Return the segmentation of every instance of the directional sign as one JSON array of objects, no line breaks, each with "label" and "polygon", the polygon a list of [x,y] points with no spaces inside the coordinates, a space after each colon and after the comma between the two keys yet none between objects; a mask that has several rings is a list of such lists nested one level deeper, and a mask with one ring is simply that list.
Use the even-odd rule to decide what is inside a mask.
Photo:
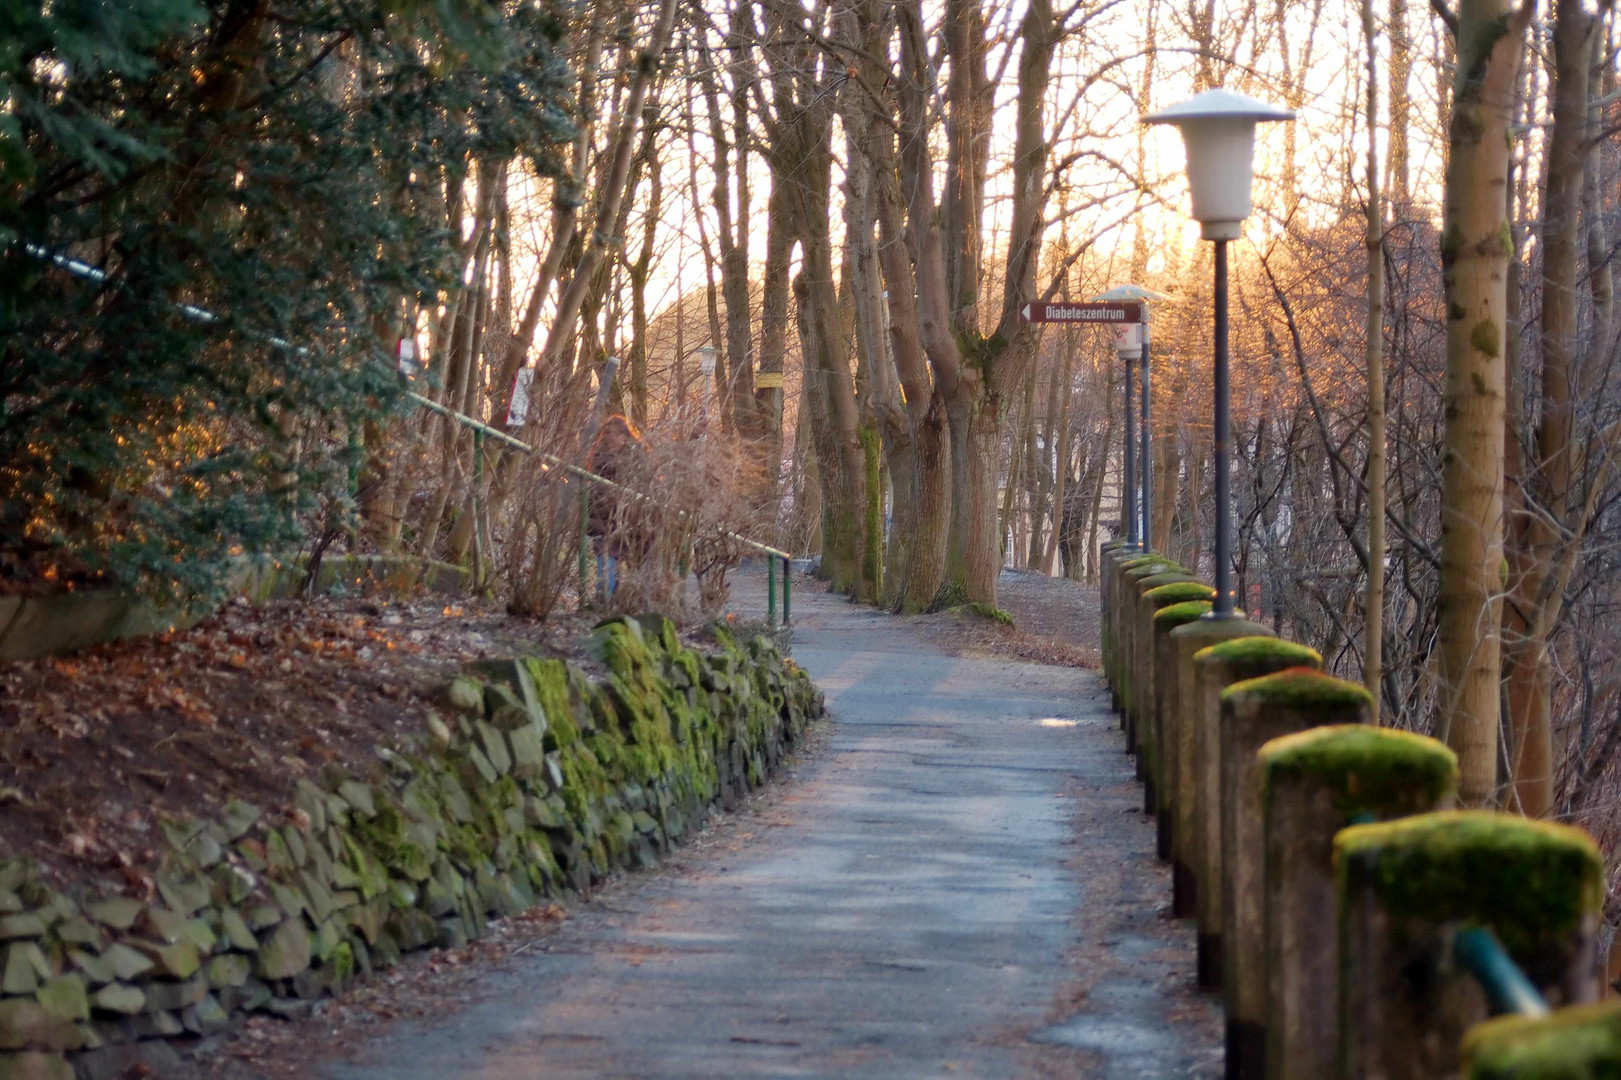
[{"label": "directional sign", "polygon": [[1096,323],[1142,323],[1142,306],[1140,302],[1122,301],[1102,302],[1058,303],[1027,303],[1020,308],[1021,319],[1030,323],[1067,322]]}]

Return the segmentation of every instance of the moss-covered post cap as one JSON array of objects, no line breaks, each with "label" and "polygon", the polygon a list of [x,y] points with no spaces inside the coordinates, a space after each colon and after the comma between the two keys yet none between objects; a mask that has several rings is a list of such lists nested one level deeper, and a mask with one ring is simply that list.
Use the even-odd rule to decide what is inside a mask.
[{"label": "moss-covered post cap", "polygon": [[1214,599],[1215,589],[1198,581],[1180,581],[1155,586],[1142,595],[1156,609],[1183,602],[1204,600],[1209,601]]},{"label": "moss-covered post cap", "polygon": [[1372,696],[1363,686],[1328,675],[1309,667],[1297,667],[1232,684],[1222,691],[1221,701],[1234,706],[1260,705],[1297,709],[1321,709],[1328,710],[1372,706]]},{"label": "moss-covered post cap", "polygon": [[1176,603],[1158,610],[1153,616],[1156,629],[1180,626],[1200,619],[1204,614],[1212,609],[1213,604],[1209,601],[1190,600]]},{"label": "moss-covered post cap", "polygon": [[1189,573],[1179,570],[1163,570],[1135,580],[1139,588],[1149,589],[1169,583],[1198,581],[1198,579]]},{"label": "moss-covered post cap", "polygon": [[1621,1075],[1621,1001],[1566,1007],[1549,1016],[1535,1017],[1512,1015],[1490,1020],[1471,1029],[1463,1039],[1464,1075],[1469,1080],[1603,1080]]},{"label": "moss-covered post cap", "polygon": [[1195,661],[1218,661],[1239,666],[1252,663],[1274,667],[1308,667],[1321,664],[1321,655],[1312,648],[1269,635],[1251,635],[1228,639],[1202,649],[1194,654]]},{"label": "moss-covered post cap", "polygon": [[1158,572],[1170,570],[1186,572],[1186,568],[1163,556],[1154,554],[1138,555],[1121,562],[1121,570],[1129,574],[1134,571],[1142,571],[1146,568],[1154,568],[1150,572]]},{"label": "moss-covered post cap", "polygon": [[1292,780],[1308,781],[1329,791],[1339,812],[1347,818],[1367,812],[1381,818],[1418,813],[1449,803],[1456,790],[1458,770],[1456,753],[1435,739],[1408,732],[1359,724],[1338,724],[1309,729],[1274,739],[1261,746],[1259,759],[1269,800],[1275,784]]},{"label": "moss-covered post cap", "polygon": [[1441,811],[1388,822],[1355,826],[1342,830],[1335,839],[1334,858],[1342,901],[1352,867],[1371,884],[1388,912],[1433,920],[1474,922],[1493,929],[1511,953],[1517,954],[1580,929],[1585,919],[1600,912],[1605,889],[1602,857],[1593,839],[1579,828],[1490,811]]}]

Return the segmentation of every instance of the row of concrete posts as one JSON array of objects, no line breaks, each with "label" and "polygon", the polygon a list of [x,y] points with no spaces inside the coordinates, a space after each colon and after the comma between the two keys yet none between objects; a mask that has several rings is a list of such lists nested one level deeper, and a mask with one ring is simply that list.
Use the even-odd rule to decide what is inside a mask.
[{"label": "row of concrete posts", "polygon": [[1159,856],[1172,865],[1172,913],[1198,923],[1196,973],[1201,986],[1221,993],[1226,1015],[1226,1074],[1229,1080],[1411,1080],[1459,1077],[1500,1080],[1621,1076],[1621,1003],[1596,1004],[1601,986],[1594,950],[1606,885],[1602,857],[1586,832],[1505,813],[1454,809],[1457,758],[1433,738],[1377,726],[1376,706],[1364,687],[1322,673],[1319,654],[1245,618],[1207,619],[1214,590],[1182,567],[1117,541],[1104,545],[1102,646],[1105,675],[1157,827]]}]

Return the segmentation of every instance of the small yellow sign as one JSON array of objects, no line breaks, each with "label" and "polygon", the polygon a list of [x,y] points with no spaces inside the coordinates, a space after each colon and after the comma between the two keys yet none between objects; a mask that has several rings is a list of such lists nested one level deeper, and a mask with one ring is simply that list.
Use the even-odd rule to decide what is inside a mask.
[{"label": "small yellow sign", "polygon": [[761,371],[756,376],[755,384],[757,389],[781,389],[784,385],[784,374],[780,372],[767,372]]}]

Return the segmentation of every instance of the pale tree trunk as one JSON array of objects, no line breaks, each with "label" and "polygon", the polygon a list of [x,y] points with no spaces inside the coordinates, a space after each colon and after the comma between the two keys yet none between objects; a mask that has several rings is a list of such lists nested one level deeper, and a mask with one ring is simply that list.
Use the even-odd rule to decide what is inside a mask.
[{"label": "pale tree trunk", "polygon": [[1056,494],[1061,470],[1052,465],[1060,412],[1065,407],[1060,404],[1060,384],[1067,367],[1068,349],[1063,347],[1064,359],[1061,363],[1055,356],[1048,383],[1039,449],[1032,440],[1031,452],[1033,462],[1039,462],[1032,469],[1034,482],[1031,486],[1031,526],[1029,551],[1026,562],[1028,567],[1045,572],[1046,562],[1045,554],[1050,546],[1044,528],[1049,509],[1053,511],[1054,524],[1050,535],[1056,535],[1058,526]]},{"label": "pale tree trunk", "polygon": [[772,186],[769,194],[765,260],[761,274],[761,334],[759,356],[759,378],[756,385],[756,411],[761,418],[769,448],[767,455],[768,480],[774,493],[779,480],[782,457],[782,428],[784,393],[784,359],[787,337],[790,257],[793,245],[791,213],[787,200],[785,184],[773,165],[771,172]]},{"label": "pale tree trunk", "polygon": [[1044,574],[1054,575],[1060,537],[1064,530],[1067,505],[1070,448],[1070,414],[1073,395],[1072,383],[1075,340],[1073,332],[1066,332],[1061,379],[1057,395],[1059,399],[1059,415],[1057,423],[1057,448],[1054,463],[1053,490],[1051,499],[1053,524],[1039,567]]},{"label": "pale tree trunk", "polygon": [[1558,0],[1553,33],[1552,126],[1546,156],[1546,181],[1543,193],[1543,277],[1540,343],[1542,356],[1540,424],[1536,436],[1537,459],[1524,484],[1525,511],[1513,521],[1511,563],[1515,574],[1505,613],[1504,658],[1512,746],[1510,755],[1513,805],[1529,817],[1544,817],[1553,806],[1553,756],[1551,722],[1552,661],[1549,638],[1555,626],[1537,610],[1547,604],[1573,500],[1575,470],[1574,408],[1581,390],[1575,365],[1578,325],[1577,280],[1580,255],[1580,208],[1588,147],[1589,72],[1591,37],[1598,22],[1578,0]]},{"label": "pale tree trunk", "polygon": [[1442,248],[1448,319],[1438,643],[1438,733],[1459,756],[1459,799],[1465,806],[1485,806],[1495,797],[1501,665],[1498,602],[1507,572],[1503,557],[1503,462],[1506,271],[1512,245],[1504,200],[1509,161],[1509,129],[1524,29],[1533,11],[1529,6],[1512,12],[1505,0],[1463,0],[1456,18],[1457,75],[1452,94]]},{"label": "pale tree trunk", "polygon": [[1018,536],[1017,529],[1018,494],[1027,484],[1031,457],[1029,443],[1032,439],[1035,387],[1035,372],[1033,364],[1021,388],[1017,423],[1009,441],[1009,451],[999,532],[999,554],[1004,562],[1017,565]]},{"label": "pale tree trunk", "polygon": [[1389,145],[1387,165],[1388,187],[1391,201],[1398,215],[1404,215],[1409,204],[1409,136],[1411,105],[1408,84],[1412,60],[1412,45],[1408,25],[1407,0],[1389,0],[1387,21],[1390,55],[1388,78],[1390,89]]},{"label": "pale tree trunk", "polygon": [[656,243],[662,202],[662,175],[655,143],[648,162],[649,196],[644,218],[642,245],[635,261],[629,266],[632,294],[632,340],[628,356],[631,417],[638,427],[645,427],[648,421],[648,322],[646,290]]},{"label": "pale tree trunk", "polygon": [[[904,245],[904,226],[896,176],[893,113],[877,116],[880,104],[858,84],[847,83],[840,94],[841,115],[852,145],[848,158],[847,213],[853,214],[851,250],[861,284],[856,290],[858,323],[870,323],[870,341],[863,333],[863,351],[871,367],[871,411],[891,492],[892,519],[882,554],[880,604],[888,609],[904,608],[920,528],[916,441],[912,430],[927,409],[930,391],[927,365],[919,335],[914,279]],[[840,14],[844,39],[861,43],[858,59],[867,86],[882,86],[887,73],[879,57],[886,55],[891,28],[877,0],[861,0]],[[871,555],[875,557],[882,526],[874,514],[869,530]],[[881,514],[880,491],[875,483],[868,492],[869,505]]]},{"label": "pale tree trunk", "polygon": [[[700,45],[699,83],[703,90],[711,140],[715,155],[714,178],[711,201],[716,213],[722,298],[725,304],[725,377],[718,407],[734,429],[745,434],[754,434],[754,366],[747,239],[749,220],[746,143],[732,147],[719,100],[714,61],[707,47]],[[735,219],[730,191],[734,182],[739,192]],[[732,165],[734,148],[736,164]]]},{"label": "pale tree trunk", "polygon": [[1179,419],[1185,392],[1184,377],[1180,369],[1156,396],[1160,403],[1156,409],[1151,460],[1153,474],[1150,537],[1151,551],[1167,553],[1172,549],[1172,529],[1179,492],[1181,439]]},{"label": "pale tree trunk", "polygon": [[1377,161],[1378,102],[1377,45],[1372,0],[1362,0],[1362,18],[1367,58],[1367,186],[1366,227],[1367,273],[1366,366],[1368,387],[1367,530],[1368,567],[1365,599],[1364,684],[1373,697],[1377,721],[1381,696],[1384,593],[1386,432],[1383,360],[1384,284],[1384,223]]}]

